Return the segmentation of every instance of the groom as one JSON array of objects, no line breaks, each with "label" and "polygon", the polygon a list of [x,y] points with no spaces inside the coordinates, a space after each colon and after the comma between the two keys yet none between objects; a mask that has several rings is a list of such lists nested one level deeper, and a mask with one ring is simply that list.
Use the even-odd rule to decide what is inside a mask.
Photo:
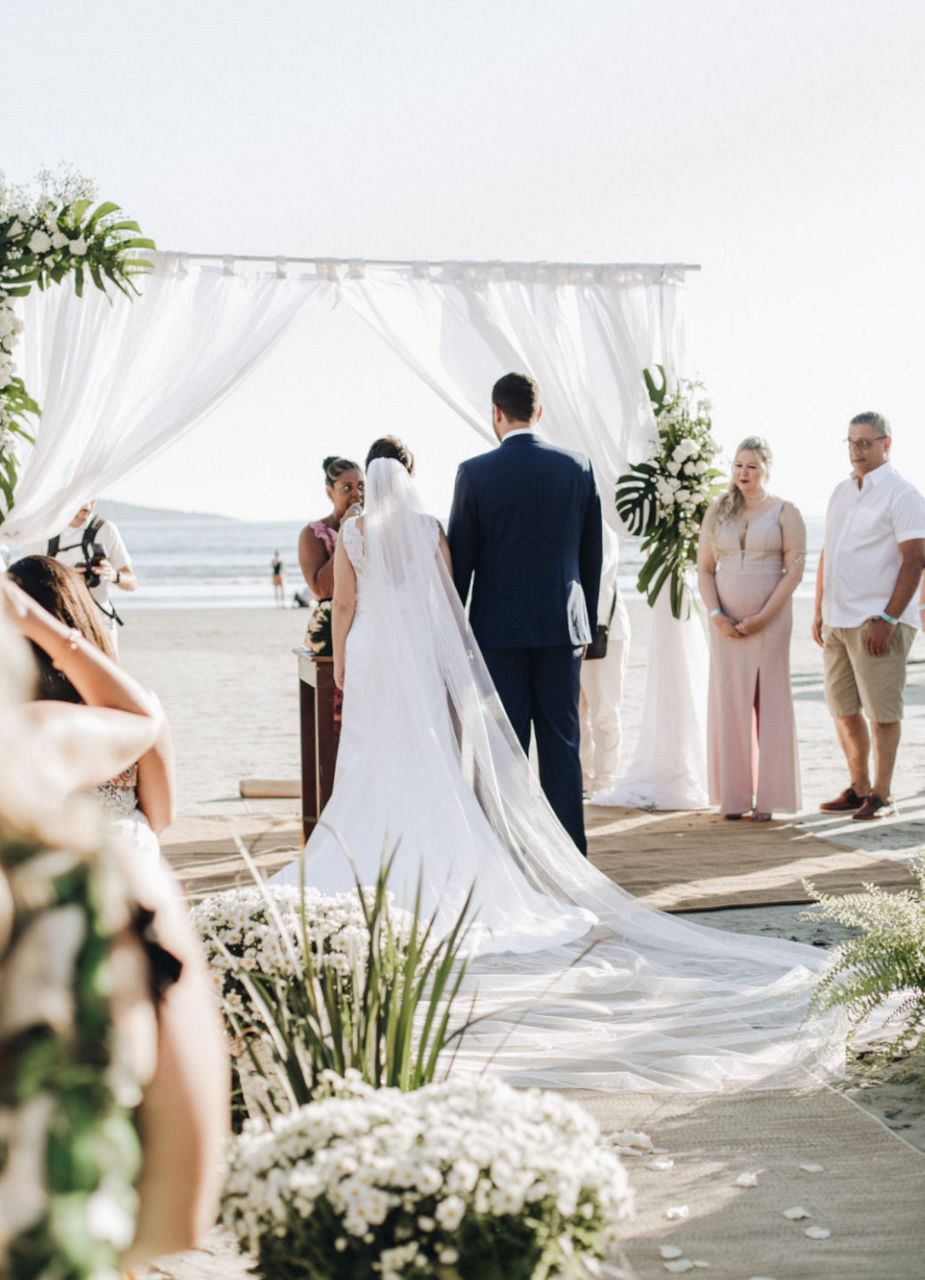
[{"label": "groom", "polygon": [[595,627],[602,554],[601,507],[589,459],[538,440],[533,429],[542,412],[535,381],[524,375],[510,372],[496,383],[492,392],[493,426],[501,447],[460,464],[448,528],[456,588],[465,604],[473,578],[470,621],[502,703],[525,752],[529,750],[531,727],[535,735],[541,785],[555,813],[581,852],[586,853],[582,803],[582,775],[579,754],[579,683],[582,655]]}]

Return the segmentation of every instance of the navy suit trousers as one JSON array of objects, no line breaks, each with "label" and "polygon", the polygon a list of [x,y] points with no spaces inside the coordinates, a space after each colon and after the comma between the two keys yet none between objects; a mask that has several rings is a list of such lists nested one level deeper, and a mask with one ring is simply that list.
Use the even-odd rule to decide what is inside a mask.
[{"label": "navy suit trousers", "polygon": [[587,853],[582,800],[582,775],[579,753],[580,729],[578,709],[582,647],[559,646],[483,649],[483,656],[504,708],[525,753],[529,752],[532,725],[535,734],[541,787],[560,822],[582,854]]}]

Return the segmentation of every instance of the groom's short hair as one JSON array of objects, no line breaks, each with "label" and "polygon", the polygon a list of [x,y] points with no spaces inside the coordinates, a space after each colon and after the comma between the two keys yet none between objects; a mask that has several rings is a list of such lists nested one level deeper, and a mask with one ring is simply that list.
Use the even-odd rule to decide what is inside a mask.
[{"label": "groom's short hair", "polygon": [[527,423],[532,422],[537,413],[539,405],[539,396],[537,384],[531,377],[518,373],[508,373],[496,382],[492,390],[492,403],[508,420]]}]

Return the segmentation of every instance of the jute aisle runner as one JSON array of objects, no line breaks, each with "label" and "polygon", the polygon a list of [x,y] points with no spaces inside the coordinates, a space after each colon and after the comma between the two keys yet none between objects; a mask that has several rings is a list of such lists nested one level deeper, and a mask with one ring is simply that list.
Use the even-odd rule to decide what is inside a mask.
[{"label": "jute aisle runner", "polygon": [[[682,1259],[710,1263],[702,1274],[716,1280],[750,1280],[751,1276],[786,1280],[921,1280],[925,1269],[925,1158],[843,1097],[825,1088],[812,1091],[711,1095],[569,1093],[596,1117],[603,1131],[645,1130],[673,1163],[662,1171],[648,1167],[651,1156],[626,1160],[636,1195],[636,1217],[627,1229],[625,1249],[632,1274],[640,1280],[663,1280],[668,1274],[659,1250],[664,1245],[681,1250]],[[247,1280],[247,1261],[236,1256],[230,1238],[216,1230],[202,1249],[163,1260],[143,1274],[154,1280]],[[828,1239],[810,1239],[804,1232],[812,1226],[830,1231]],[[735,1186],[742,1173],[756,1175],[754,1187]],[[812,1216],[794,1220],[783,1215],[796,1207]],[[803,1164],[823,1167],[817,1173],[800,1169]],[[683,1216],[668,1218],[671,1210],[687,1210]]]},{"label": "jute aisle runner", "polygon": [[[872,881],[889,889],[908,888],[913,882],[902,863],[816,837],[792,821],[727,823],[714,813],[686,812],[649,813],[634,809],[586,807],[586,819],[591,860],[600,870],[647,904],[669,911],[701,910],[732,906],[754,906],[807,901],[802,881],[809,878],[827,893],[849,893]],[[267,875],[296,858],[302,833],[296,814],[281,814],[180,818],[162,837],[162,850],[191,898],[196,899],[247,878],[232,833],[237,833]]]}]

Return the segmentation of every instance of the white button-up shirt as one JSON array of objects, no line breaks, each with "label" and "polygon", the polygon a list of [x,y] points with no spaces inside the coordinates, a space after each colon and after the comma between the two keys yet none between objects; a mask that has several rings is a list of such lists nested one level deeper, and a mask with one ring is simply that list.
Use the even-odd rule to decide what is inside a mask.
[{"label": "white button-up shirt", "polygon": [[[853,474],[834,489],[826,514],[822,610],[824,624],[831,627],[856,627],[885,610],[893,591],[902,561],[899,543],[925,537],[925,498],[887,462],[863,476],[860,489]],[[899,619],[915,627],[918,623],[917,592]]]}]

